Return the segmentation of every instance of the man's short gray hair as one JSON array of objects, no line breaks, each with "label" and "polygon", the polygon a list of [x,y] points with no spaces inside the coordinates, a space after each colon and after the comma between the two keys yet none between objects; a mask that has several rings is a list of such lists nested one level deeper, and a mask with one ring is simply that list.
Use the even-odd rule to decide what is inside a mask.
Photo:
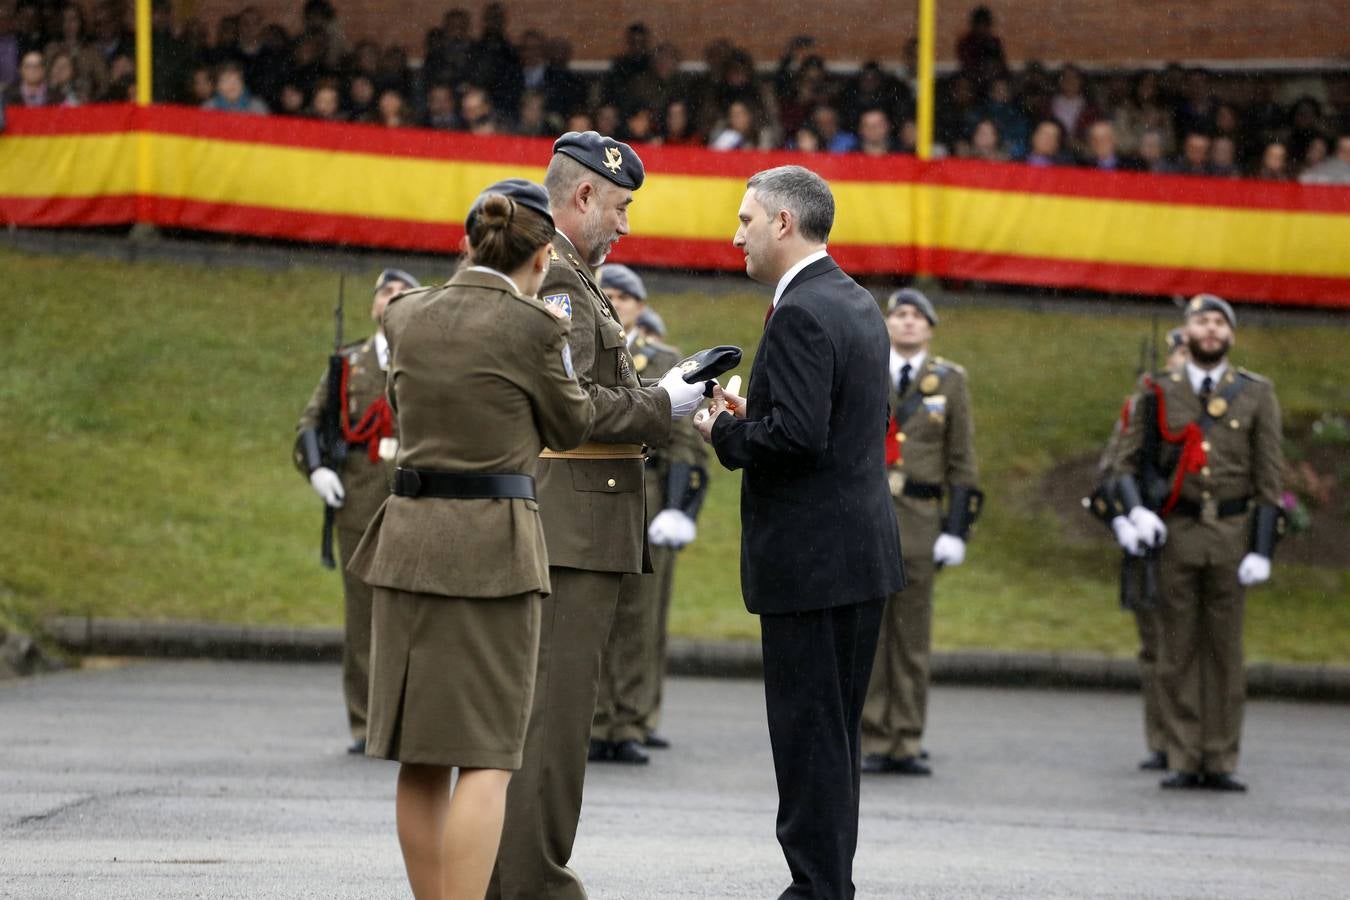
[{"label": "man's short gray hair", "polygon": [[580,184],[584,181],[590,181],[599,190],[602,179],[589,169],[565,154],[555,152],[546,171],[544,186],[549,196],[550,207],[554,210],[566,209]]},{"label": "man's short gray hair", "polygon": [[828,238],[834,220],[834,200],[827,181],[802,166],[788,165],[758,172],[747,181],[747,188],[755,192],[758,201],[772,217],[782,210],[789,211],[803,237],[810,241],[824,243]]}]

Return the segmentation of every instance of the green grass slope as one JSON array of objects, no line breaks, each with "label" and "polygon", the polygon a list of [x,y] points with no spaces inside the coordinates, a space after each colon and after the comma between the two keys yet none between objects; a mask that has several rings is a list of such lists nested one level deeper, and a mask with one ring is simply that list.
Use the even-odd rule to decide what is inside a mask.
[{"label": "green grass slope", "polygon": [[[315,271],[273,272],[0,254],[7,294],[0,322],[0,409],[10,431],[0,447],[0,618],[30,629],[53,614],[336,625],[341,615],[339,579],[316,564],[321,504],[288,462],[295,419],[322,371],[329,341],[336,277]],[[1096,452],[1131,379],[1143,320],[947,306],[934,350],[964,364],[970,373],[987,507],[964,566],[941,576],[934,627],[938,646],[1132,652],[1132,626],[1113,601],[1116,554],[1106,541],[1077,537],[1037,499],[1042,481],[1058,462]],[[1272,584],[1249,593],[1248,648],[1254,658],[1350,662],[1350,571],[1277,564]],[[742,607],[738,587],[737,476],[715,468],[697,542],[682,554],[672,626],[681,636],[754,637],[757,623]],[[1282,326],[1242,331],[1236,360],[1275,379],[1287,416],[1350,409],[1350,383],[1343,377],[1347,331]],[[747,349],[746,374],[768,294],[747,284],[745,293],[713,298],[690,293],[653,299],[684,349],[733,342]],[[348,335],[368,334],[366,282],[349,280]]]}]

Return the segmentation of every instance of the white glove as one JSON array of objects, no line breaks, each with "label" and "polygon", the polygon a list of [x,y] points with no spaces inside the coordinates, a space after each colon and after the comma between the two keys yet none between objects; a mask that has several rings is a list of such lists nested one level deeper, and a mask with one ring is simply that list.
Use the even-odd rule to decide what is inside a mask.
[{"label": "white glove", "polygon": [[345,499],[345,490],[339,477],[335,471],[326,467],[318,467],[310,475],[309,480],[314,490],[329,507],[338,508],[343,506]]},{"label": "white glove", "polygon": [[1144,552],[1144,546],[1140,535],[1138,531],[1124,515],[1118,515],[1111,520],[1110,525],[1115,534],[1117,542],[1124,551],[1133,556],[1142,556]]},{"label": "white glove", "polygon": [[1145,546],[1155,548],[1160,547],[1165,543],[1167,536],[1167,530],[1165,525],[1159,517],[1151,511],[1141,506],[1135,506],[1128,514],[1129,523],[1136,529],[1140,540]]},{"label": "white glove", "polygon": [[943,566],[959,566],[964,562],[966,544],[964,540],[951,534],[943,533],[938,536],[933,549],[934,562]]},{"label": "white glove", "polygon": [[1271,562],[1269,558],[1255,553],[1247,553],[1241,561],[1238,570],[1238,580],[1242,586],[1251,586],[1263,583],[1269,579],[1271,572]]},{"label": "white glove", "polygon": [[681,510],[672,508],[663,510],[654,517],[648,531],[648,535],[651,543],[658,546],[667,546],[679,549],[692,542],[697,534],[694,520]]},{"label": "white glove", "polygon": [[683,372],[677,367],[667,372],[659,381],[657,386],[666,391],[670,398],[673,419],[683,418],[695,412],[704,400],[705,381],[690,383],[684,381]]}]

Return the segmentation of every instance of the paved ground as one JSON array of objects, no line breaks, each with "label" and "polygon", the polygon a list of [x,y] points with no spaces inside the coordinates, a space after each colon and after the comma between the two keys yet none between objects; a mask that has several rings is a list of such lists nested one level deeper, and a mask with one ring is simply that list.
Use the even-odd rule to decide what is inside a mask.
[{"label": "paved ground", "polygon": [[[345,756],[336,666],[185,662],[151,663],[46,676],[0,686],[0,898],[406,897],[392,820],[393,765]],[[1346,706],[1256,702],[1249,706],[1243,772],[1254,788],[1247,796],[1166,794],[1132,765],[1139,754],[1137,701],[1127,694],[950,688],[935,690],[930,743],[938,775],[928,780],[867,780],[857,876],[860,898],[1346,898],[1350,896],[1350,714]],[[773,898],[787,877],[773,837],[774,793],[760,687],[749,681],[676,680],[670,687],[667,733],[678,743],[646,769],[592,768],[575,862],[596,898]]]}]

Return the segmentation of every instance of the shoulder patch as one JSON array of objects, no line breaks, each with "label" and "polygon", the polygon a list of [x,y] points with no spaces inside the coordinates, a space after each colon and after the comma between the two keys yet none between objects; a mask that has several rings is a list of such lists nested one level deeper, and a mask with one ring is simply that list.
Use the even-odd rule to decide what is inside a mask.
[{"label": "shoulder patch", "polygon": [[547,305],[560,309],[565,316],[569,318],[572,316],[572,303],[569,293],[556,293],[540,297],[541,301]]},{"label": "shoulder patch", "polygon": [[569,378],[575,378],[575,372],[570,351],[570,343],[564,341],[561,351],[561,356],[564,369]]}]

